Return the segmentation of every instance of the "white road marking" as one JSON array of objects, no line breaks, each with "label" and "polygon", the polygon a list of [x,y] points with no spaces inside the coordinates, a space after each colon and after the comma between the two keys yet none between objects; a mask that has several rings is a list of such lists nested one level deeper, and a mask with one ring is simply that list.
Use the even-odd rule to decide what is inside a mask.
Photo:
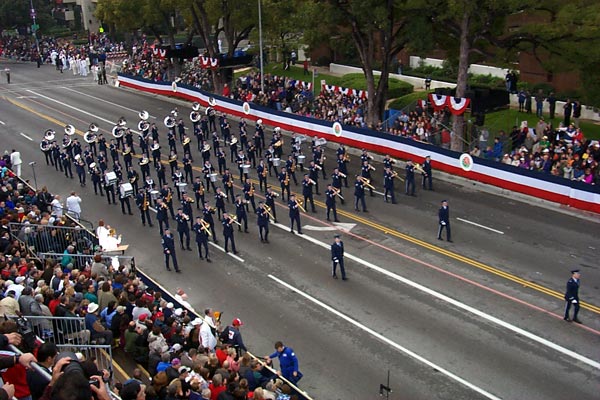
[{"label": "white road marking", "polygon": [[335,231],[340,230],[349,232],[350,231],[356,226],[356,224],[350,223],[334,223],[334,226],[319,226],[305,225],[304,224],[303,229],[315,231]]},{"label": "white road marking", "polygon": [[[136,116],[138,112],[139,114],[139,110],[135,110],[115,103],[98,97],[94,96],[63,86],[62,89],[65,89],[79,94],[87,97],[92,98],[98,101],[106,103],[111,105],[117,107],[136,113]],[[156,119],[156,116],[149,115],[151,119]]]},{"label": "white road marking", "polygon": [[[238,256],[232,253],[229,252],[225,254],[227,254],[237,260],[243,263],[245,262],[245,260]],[[225,252],[225,249],[221,246],[218,245],[213,242],[209,242],[210,245],[217,248],[223,252]]]},{"label": "white road marking", "polygon": [[472,390],[480,394],[489,399],[496,400],[500,400],[500,398],[473,384],[453,373],[406,348],[368,327],[353,319],[339,311],[278,278],[269,273],[268,277],[283,286],[333,314],[375,337],[376,338],[405,354],[443,374],[455,381],[462,384]]},{"label": "white road marking", "polygon": [[33,141],[33,139],[24,133],[22,132],[18,133],[23,137],[29,140],[29,141]]},{"label": "white road marking", "polygon": [[18,96],[15,98],[20,99],[34,99],[38,97],[36,96]]},{"label": "white road marking", "polygon": [[6,125],[5,122],[1,121],[0,122],[1,125]]},{"label": "white road marking", "polygon": [[[459,301],[416,282],[390,271],[364,260],[357,256],[345,252],[343,256],[369,269],[373,270],[413,288],[445,302],[476,316],[522,336],[592,367],[600,370],[600,363],[537,335],[516,326]],[[330,250],[330,245],[323,242],[306,234],[297,236],[326,249]],[[289,227],[275,222],[273,225],[281,229],[289,231]]]},{"label": "white road marking", "polygon": [[482,228],[502,235],[504,234],[504,232],[485,226],[474,222],[457,217],[456,219],[463,222]]}]

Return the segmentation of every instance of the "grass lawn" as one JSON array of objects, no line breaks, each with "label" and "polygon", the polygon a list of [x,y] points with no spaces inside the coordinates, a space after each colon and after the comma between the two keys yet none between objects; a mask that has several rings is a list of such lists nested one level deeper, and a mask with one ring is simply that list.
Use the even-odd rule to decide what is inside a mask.
[{"label": "grass lawn", "polygon": [[[486,114],[485,117],[485,125],[489,130],[491,135],[494,135],[501,130],[509,133],[514,125],[520,126],[521,121],[527,120],[530,127],[535,127],[538,121],[537,117],[533,114],[521,113],[514,109],[507,109]],[[600,139],[600,125],[590,121],[581,120],[580,125],[586,138],[593,139]],[[558,127],[562,119],[562,115],[558,119],[555,114],[555,117],[552,121],[553,126]],[[549,116],[545,115],[546,122],[549,120]]]}]

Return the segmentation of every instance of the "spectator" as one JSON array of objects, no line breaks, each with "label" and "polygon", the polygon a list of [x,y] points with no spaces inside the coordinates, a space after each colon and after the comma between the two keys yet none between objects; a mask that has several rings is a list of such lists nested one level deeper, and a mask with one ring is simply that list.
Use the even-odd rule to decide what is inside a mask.
[{"label": "spectator", "polygon": [[[37,350],[38,365],[46,372],[51,375],[52,371],[51,367],[53,366],[56,357],[58,353],[58,348],[53,342],[43,342]],[[31,392],[32,400],[38,400],[43,394],[45,389],[48,385],[49,381],[35,369],[29,369],[27,372],[27,382]]]},{"label": "spectator", "polygon": [[71,192],[71,195],[66,199],[66,203],[67,213],[71,216],[77,220],[79,220],[81,213],[81,205],[82,199],[75,193],[77,192]]},{"label": "spectator", "polygon": [[85,316],[85,324],[86,328],[91,334],[91,340],[95,341],[99,344],[107,344],[112,345],[113,336],[111,331],[106,329],[106,328],[101,322],[98,316],[98,312],[99,308],[98,304],[94,303],[90,303],[87,307],[87,312]]},{"label": "spectator", "polygon": [[13,149],[10,155],[10,164],[17,177],[21,177],[21,167],[22,163],[21,156],[20,152],[19,152],[14,149]]}]

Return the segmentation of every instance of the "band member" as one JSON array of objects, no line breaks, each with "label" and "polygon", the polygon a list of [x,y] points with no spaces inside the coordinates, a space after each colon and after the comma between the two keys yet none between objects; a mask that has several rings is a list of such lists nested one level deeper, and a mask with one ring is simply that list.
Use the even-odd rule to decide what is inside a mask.
[{"label": "band member", "polygon": [[203,182],[202,181],[201,177],[196,177],[193,185],[193,189],[197,206],[197,209],[200,209],[200,205],[205,203],[205,187]]},{"label": "band member", "polygon": [[128,215],[133,215],[131,208],[130,200],[129,199],[130,195],[123,195],[126,194],[120,191],[119,192],[119,198],[121,206],[122,214],[126,214],[125,211],[125,207],[127,207],[127,211]]},{"label": "band member", "polygon": [[166,174],[164,166],[160,163],[156,166],[158,185],[161,186],[161,187],[167,183],[166,180]]},{"label": "band member", "polygon": [[258,156],[261,157],[262,157],[262,145],[260,136],[257,130],[252,138],[252,141],[257,151]]},{"label": "band member", "polygon": [[166,184],[164,184],[161,189],[160,194],[162,199],[168,210],[170,214],[172,219],[175,219],[175,216],[173,204],[173,189]]},{"label": "band member", "polygon": [[296,167],[296,163],[293,157],[292,155],[288,156],[288,160],[286,161],[286,165],[285,167],[287,172],[292,178],[296,187],[298,184],[297,179],[295,173]]},{"label": "band member", "polygon": [[226,213],[225,206],[225,200],[227,197],[226,193],[223,192],[219,186],[216,191],[215,198],[218,217],[220,220],[222,214]]},{"label": "band member", "polygon": [[[369,163],[369,161],[363,161],[361,168],[361,176],[369,181],[372,181],[371,173],[371,170],[374,170],[374,166],[373,168]],[[369,185],[370,196],[373,197],[374,195],[373,188]]]},{"label": "band member", "polygon": [[246,155],[244,154],[243,150],[240,149],[236,157],[236,162],[238,166],[240,180],[243,184],[248,178],[248,173],[244,173],[244,171],[243,166],[246,165],[247,161]]},{"label": "band member", "polygon": [[[223,115],[219,117],[221,118],[222,116],[221,124],[220,122],[222,136],[225,142],[230,142],[232,137],[231,133],[231,129],[230,125],[224,115]],[[233,152],[234,148],[232,147],[232,154],[236,154],[237,148]]]},{"label": "band member", "polygon": [[218,156],[218,152],[221,150],[220,145],[220,139],[216,131],[212,133],[213,151],[216,158]]},{"label": "band member", "polygon": [[185,133],[185,127],[183,119],[179,119],[179,120],[177,123],[177,127],[180,141],[183,142],[184,137]]},{"label": "band member", "polygon": [[169,129],[169,131],[167,135],[167,138],[170,152],[176,152],[176,136],[174,130],[175,129]]},{"label": "band member", "polygon": [[179,200],[181,201],[181,194],[180,185],[185,182],[185,180],[183,174],[180,169],[177,166],[172,177],[173,182],[175,187],[177,188],[176,191],[178,199]]},{"label": "band member", "polygon": [[325,169],[324,162],[326,158],[323,151],[320,146],[315,146],[313,152],[313,161],[321,168],[323,179],[326,179],[326,174]]},{"label": "band member", "polygon": [[326,197],[327,217],[327,221],[330,221],[330,212],[333,211],[334,221],[339,222],[337,216],[336,197],[338,192],[331,184],[327,184],[327,189],[325,193]]},{"label": "band member", "polygon": [[280,184],[282,195],[282,201],[285,201],[285,193],[287,193],[287,197],[289,201],[290,195],[290,180],[289,175],[285,167],[282,167],[278,178],[280,182]]},{"label": "band member", "polygon": [[248,221],[246,209],[247,205],[246,206],[246,201],[242,199],[241,195],[236,195],[234,204],[236,208],[236,215],[237,221],[241,224],[237,227],[239,231],[243,230],[241,225],[243,221],[244,227],[244,232],[248,234]]},{"label": "band member", "polygon": [[113,166],[113,171],[116,175],[119,182],[121,182],[123,178],[123,175],[122,168],[119,162],[117,161]]},{"label": "band member", "polygon": [[309,178],[314,182],[316,194],[321,196],[321,194],[319,190],[319,168],[314,161],[311,161],[309,167],[308,166],[309,172]]},{"label": "band member", "polygon": [[[154,143],[154,140],[147,136],[140,135],[139,138],[139,145],[141,153],[141,155],[145,155],[146,157],[150,157],[150,151],[149,146],[150,148],[150,142]],[[156,145],[158,145],[158,141],[155,141]]]},{"label": "band member", "polygon": [[50,165],[54,166],[54,160],[52,156],[52,142],[44,139],[41,144],[41,148],[43,153],[44,154],[47,165],[50,166]]},{"label": "band member", "polygon": [[97,151],[98,136],[97,136],[95,141],[91,141],[93,142],[89,143],[90,151],[93,155],[95,157],[97,157],[98,149]]},{"label": "band member", "polygon": [[[179,208],[177,213],[175,219],[177,223],[177,231],[179,235],[180,243],[182,250],[190,250],[191,252],[190,241],[189,222],[190,218],[188,215],[184,214],[182,208]],[[185,238],[185,248],[184,245],[184,236]]]},{"label": "band member", "polygon": [[259,148],[264,150],[265,148],[265,138],[264,129],[262,125],[263,124],[257,124],[256,127],[256,132],[258,135],[260,139],[260,146],[256,146]]},{"label": "band member", "polygon": [[309,200],[311,204],[311,209],[313,213],[317,213],[314,204],[313,191],[314,181],[313,181],[309,178],[308,174],[305,174],[302,183],[303,189],[304,203],[307,207],[308,205]]},{"label": "band member", "polygon": [[405,194],[408,195],[415,196],[415,180],[414,171],[415,169],[412,161],[408,160],[406,164],[405,190]]},{"label": "band member", "polygon": [[277,221],[276,217],[276,213],[275,198],[279,195],[273,191],[271,187],[267,187],[267,190],[265,194],[265,204],[270,208],[275,224]]},{"label": "band member", "polygon": [[[332,176],[332,184],[331,182],[332,187],[339,191],[339,192],[341,196],[342,190],[342,179],[345,179],[347,182],[347,175],[343,175],[338,169],[339,168],[335,168],[333,173]],[[340,197],[341,202],[342,206],[344,203],[344,199]]]},{"label": "band member", "polygon": [[386,154],[383,160],[383,164],[386,169],[388,168],[393,169],[393,165],[395,164],[395,160],[392,159],[389,155],[390,154]]},{"label": "band member", "polygon": [[[573,322],[581,324],[582,322],[578,319],[578,315],[580,307],[578,294],[579,290],[581,274],[579,269],[575,269],[571,271],[572,277],[568,281],[566,287],[566,291],[564,297],[566,303],[564,317],[563,319],[568,322],[574,321]],[[570,319],[570,309],[573,305],[574,311],[573,317],[574,318]]]},{"label": "band member", "polygon": [[73,179],[71,157],[66,150],[63,150],[60,155],[61,163],[66,177]]},{"label": "band member", "polygon": [[163,234],[165,229],[169,229],[169,219],[168,214],[169,210],[167,205],[163,199],[158,199],[156,204],[157,212],[156,216],[159,226],[159,230],[161,237]]},{"label": "band member", "polygon": [[108,166],[107,165],[107,160],[104,152],[100,152],[100,153],[98,157],[98,165],[100,169],[102,172],[103,173],[107,170]]},{"label": "band member", "polygon": [[[127,129],[124,136],[126,148],[129,148],[131,154],[135,155],[136,154],[134,146],[134,139],[133,132],[129,129]],[[142,134],[144,133],[143,131]]]},{"label": "band member", "polygon": [[173,151],[172,150],[169,156],[169,166],[171,171],[171,175],[173,175],[178,165],[177,153]]},{"label": "band member", "polygon": [[[201,217],[197,217],[196,222],[193,226],[193,231],[196,234],[195,239],[197,245],[198,253],[200,260],[206,259],[206,261],[210,263],[211,261],[209,254],[208,240],[210,233],[210,227],[208,223],[204,221]],[[204,255],[203,257],[202,249],[204,249]]]},{"label": "band member", "polygon": [[107,173],[105,173],[104,178],[104,187],[106,194],[108,202],[108,204],[116,204],[115,189],[115,184],[114,182],[110,182],[107,178]]},{"label": "band member", "polygon": [[119,157],[118,148],[114,139],[111,139],[110,142],[109,149],[111,157],[113,161],[113,164],[117,162],[119,159]]},{"label": "band member", "polygon": [[147,221],[150,227],[153,227],[152,220],[151,220],[149,211],[150,203],[147,191],[140,189],[136,197],[136,204],[140,212],[143,226],[145,226]]},{"label": "band member", "polygon": [[210,188],[212,187],[213,191],[217,192],[216,191],[215,183],[213,182],[211,178],[211,174],[215,173],[215,169],[212,165],[210,161],[206,161],[203,166],[202,173],[203,171],[205,182],[206,180],[206,188],[207,192],[210,192]]},{"label": "band member", "polygon": [[82,187],[86,186],[86,176],[85,163],[80,157],[76,162],[75,168],[76,170],[80,184]]},{"label": "band member", "polygon": [[182,142],[183,152],[193,163],[193,157],[192,159],[190,147],[191,139],[186,135],[185,134]]},{"label": "band member", "polygon": [[160,146],[158,142],[153,142],[152,147],[151,145],[153,162],[155,169],[160,162],[161,158],[161,153]]},{"label": "band member", "polygon": [[335,241],[331,246],[332,266],[332,277],[337,280],[336,269],[337,265],[339,265],[341,274],[342,276],[342,280],[348,280],[345,273],[344,262],[344,245],[341,240],[339,235],[334,235]]},{"label": "band member", "polygon": [[129,170],[129,169],[132,165],[132,156],[131,147],[130,147],[127,145],[125,145],[123,152],[124,164],[126,169]]},{"label": "band member", "polygon": [[388,196],[391,197],[392,204],[396,204],[394,185],[394,178],[398,175],[393,171],[392,171],[391,167],[387,167],[384,173],[384,200],[387,204],[388,200]]},{"label": "band member", "polygon": [[193,122],[193,133],[197,140],[197,151],[201,153],[202,151],[203,146],[204,142],[204,137],[198,122]]},{"label": "band member", "polygon": [[423,189],[429,190],[433,190],[432,183],[432,169],[431,160],[430,156],[426,156],[425,160],[422,166],[422,185]]},{"label": "band member", "polygon": [[127,178],[129,182],[132,186],[135,194],[136,193],[137,193],[139,188],[138,187],[139,174],[137,172],[132,166],[129,166],[127,174]]},{"label": "band member", "polygon": [[247,151],[248,161],[252,166],[252,168],[256,168],[256,156],[257,150],[256,146],[252,143],[247,147]]},{"label": "band member", "polygon": [[449,212],[449,208],[447,200],[442,200],[440,209],[438,213],[439,221],[439,226],[437,238],[439,240],[443,240],[441,235],[444,228],[446,229],[446,237],[448,242],[452,242],[451,237],[450,217]]},{"label": "band member", "polygon": [[193,226],[194,221],[193,216],[193,208],[192,203],[193,205],[194,201],[188,194],[184,192],[183,194],[183,198],[181,202],[181,207],[182,209],[184,214],[188,216],[188,220],[190,224],[190,227]]},{"label": "band member", "polygon": [[222,177],[222,182],[223,186],[225,189],[225,193],[228,197],[227,198],[227,202],[234,198],[233,187],[233,176],[230,172],[229,169],[226,169],[225,172]]},{"label": "band member", "polygon": [[229,251],[228,246],[231,241],[231,246],[234,254],[238,254],[235,244],[234,235],[234,231],[233,227],[234,221],[227,213],[224,213],[222,221],[223,229],[223,233],[225,241],[224,247],[227,254]]},{"label": "band member", "polygon": [[189,153],[186,153],[182,161],[184,168],[185,177],[185,181],[189,182],[193,182],[192,161],[193,161],[190,156]]},{"label": "band member", "polygon": [[203,140],[202,143],[202,147],[200,151],[201,152],[201,156],[204,164],[206,161],[210,161],[211,156],[210,145],[205,141],[207,140]]},{"label": "band member", "polygon": [[258,206],[255,212],[257,215],[257,222],[259,229],[259,234],[261,243],[269,243],[268,237],[269,233],[269,222],[270,218],[269,213],[265,207],[262,201],[259,201]]},{"label": "band member", "polygon": [[149,193],[153,190],[155,189],[155,184],[153,180],[149,175],[144,182],[144,184],[143,188]]},{"label": "band member", "polygon": [[365,161],[369,162],[374,159],[373,158],[372,156],[368,154],[367,150],[363,148],[362,151],[362,153],[360,157],[361,161],[361,164],[364,164]]},{"label": "band member", "polygon": [[266,151],[265,154],[265,158],[267,163],[269,174],[270,177],[274,173],[276,176],[278,173],[273,161],[274,157],[274,151],[271,145]]},{"label": "band member", "polygon": [[218,164],[219,174],[221,174],[227,169],[226,160],[226,156],[225,152],[221,149],[219,149],[217,153],[217,160]]},{"label": "band member", "polygon": [[300,216],[300,206],[293,193],[288,199],[288,203],[290,222],[290,231],[293,235],[294,231],[293,229],[294,227],[294,222],[296,223],[296,227],[298,232],[298,234],[302,234]]},{"label": "band member", "polygon": [[172,259],[175,270],[178,274],[180,271],[177,261],[174,242],[174,239],[169,229],[167,229],[162,237],[161,243],[163,247],[163,251],[165,255],[165,265],[167,270],[171,271],[169,264],[170,264],[170,259]]},{"label": "band member", "polygon": [[146,181],[146,177],[150,176],[150,171],[149,160],[146,156],[142,156],[144,157],[137,163],[139,164],[142,175],[142,179]]},{"label": "band member", "polygon": [[98,149],[99,153],[107,154],[108,147],[106,141],[106,139],[104,138],[102,133],[99,133],[97,137]]},{"label": "band member", "polygon": [[209,132],[209,128],[208,117],[205,115],[203,115],[200,122],[200,128],[202,132],[202,134],[205,140],[208,136]]},{"label": "band member", "polygon": [[60,148],[55,140],[54,142],[53,140],[51,150],[52,158],[54,161],[55,170],[58,171],[63,172],[63,168],[62,164]]},{"label": "band member", "polygon": [[255,213],[256,209],[254,194],[255,190],[254,183],[249,180],[247,180],[244,184],[243,190],[245,201],[246,199],[246,211],[249,211],[248,205],[249,203],[252,205],[253,211]]},{"label": "band member", "polygon": [[[266,191],[267,185],[267,168],[263,159],[261,159],[258,166],[257,167],[257,171],[259,182],[259,188],[262,192]],[[263,186],[264,184],[264,188],[263,190]]]},{"label": "band member", "polygon": [[[232,140],[230,144],[230,162],[233,164],[238,153],[238,145],[237,140],[235,137],[232,139],[236,139],[236,140]],[[224,137],[224,138],[227,142],[227,138]]]},{"label": "band member", "polygon": [[103,177],[102,173],[98,167],[94,167],[91,173],[92,174],[91,176],[92,182],[94,186],[94,191],[97,196],[99,190],[101,196],[104,196],[103,191]]},{"label": "band member", "polygon": [[215,233],[215,225],[213,217],[216,211],[216,209],[212,207],[210,207],[208,202],[204,202],[204,207],[202,211],[203,215],[203,220],[207,223],[209,224],[210,229],[212,237],[213,237],[214,243],[218,243],[218,240]]},{"label": "band member", "polygon": [[346,155],[346,150],[343,144],[340,143],[337,150],[336,151],[336,158],[339,158],[340,155],[342,155],[343,159]]},{"label": "band member", "polygon": [[356,176],[354,196],[355,196],[355,211],[359,211],[359,202],[361,203],[363,212],[367,212],[365,198],[365,194],[364,183],[362,179],[361,180],[359,175]]}]

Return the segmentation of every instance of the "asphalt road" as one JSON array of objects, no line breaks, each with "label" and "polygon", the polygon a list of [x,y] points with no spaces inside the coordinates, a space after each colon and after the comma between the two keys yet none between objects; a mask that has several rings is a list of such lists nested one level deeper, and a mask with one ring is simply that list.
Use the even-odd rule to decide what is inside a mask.
[{"label": "asphalt road", "polygon": [[[142,227],[139,215],[122,216],[119,206],[109,206],[104,198],[94,196],[91,184],[84,188],[46,165],[38,146],[43,132],[50,127],[60,134],[66,122],[85,132],[90,122],[97,122],[106,136],[119,116],[125,116],[130,126],[137,125],[137,112],[143,108],[156,118],[162,137],[166,137],[162,119],[175,105],[171,100],[93,84],[92,80],[28,64],[11,64],[12,82],[9,86],[0,77],[0,135],[5,149],[20,148],[24,161],[24,177],[33,178],[28,162],[34,160],[37,184],[65,196],[74,189],[83,197],[83,218],[96,223],[101,217],[121,233],[139,267],[171,291],[181,287],[190,295],[190,303],[198,310],[210,305],[225,312],[225,321],[239,316],[245,323],[242,333],[253,354],[270,354],[274,341],[281,340],[296,350],[304,374],[301,386],[317,399],[375,398],[390,370],[391,399],[534,399],[597,398],[600,286],[597,251],[600,230],[596,217],[540,207],[536,201],[522,202],[435,179],[435,192],[417,190],[417,197],[408,197],[397,187],[398,205],[384,204],[381,196],[367,198],[369,214],[355,213],[349,202],[338,208],[342,223],[355,224],[349,232],[341,232],[346,246],[349,281],[331,280],[328,248],[336,228],[326,222],[322,197],[316,214],[303,214],[304,237],[287,232],[287,211],[279,201],[278,219],[282,226],[271,226],[270,244],[260,244],[254,216],[250,215],[250,234],[236,233],[238,260],[211,245],[212,265],[198,260],[195,252],[177,252],[184,273],[179,275],[165,271],[158,228]],[[573,267],[583,269],[581,296],[588,304],[580,314],[584,326],[562,322],[563,301],[559,298]],[[439,200],[450,201],[454,244],[435,240]],[[181,115],[188,117],[189,107],[177,102]],[[326,167],[331,172],[333,150],[329,149]],[[355,172],[358,157],[352,155],[351,170]],[[378,163],[375,177],[383,168]]]}]

